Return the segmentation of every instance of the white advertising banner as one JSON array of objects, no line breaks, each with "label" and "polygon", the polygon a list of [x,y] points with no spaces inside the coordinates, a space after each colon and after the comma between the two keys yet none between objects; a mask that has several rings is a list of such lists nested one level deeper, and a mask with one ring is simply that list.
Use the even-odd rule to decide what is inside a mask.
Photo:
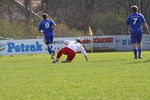
[{"label": "white advertising banner", "polygon": [[[131,51],[132,50],[132,46],[130,36],[124,35],[118,35],[114,37],[115,43],[115,47],[116,51]],[[142,50],[146,51],[150,50],[150,36],[145,34],[144,34],[142,38],[142,42],[143,46]]]},{"label": "white advertising banner", "polygon": [[[26,39],[24,40],[0,40],[0,55],[14,55],[29,54],[41,54],[48,53],[47,48],[47,47],[44,42],[43,39]],[[63,47],[64,47],[63,41],[66,39],[72,40],[76,40],[72,38],[56,38],[53,43],[53,45],[55,49],[56,52]]]},{"label": "white advertising banner", "polygon": [[[90,51],[91,45],[93,48],[94,52],[107,51],[130,51],[132,50],[131,39],[130,41],[130,36],[122,35],[118,35],[114,36],[93,36],[92,38],[90,37],[82,37],[80,38],[84,41],[83,42],[84,47],[85,45],[86,51]],[[26,39],[24,40],[0,40],[0,55],[12,55],[29,54],[43,54],[48,53],[47,48],[47,47],[43,41],[43,39]],[[71,37],[67,38],[55,38],[54,43],[53,41],[53,45],[55,48],[56,52],[62,48],[63,47],[64,47],[63,41],[66,40],[75,40],[79,37]],[[150,36],[146,35],[143,35],[143,50],[150,50]],[[92,42],[92,46],[91,44]]]},{"label": "white advertising banner", "polygon": [[0,43],[0,55],[11,55],[26,54],[33,54],[46,53],[44,44],[42,40],[38,40],[34,39],[30,40],[30,39],[28,40],[1,40]]}]

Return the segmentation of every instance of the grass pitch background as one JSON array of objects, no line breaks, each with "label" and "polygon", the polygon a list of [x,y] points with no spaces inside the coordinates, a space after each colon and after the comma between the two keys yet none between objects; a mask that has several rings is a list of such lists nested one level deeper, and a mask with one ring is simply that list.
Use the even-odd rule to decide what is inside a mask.
[{"label": "grass pitch background", "polygon": [[[64,64],[60,63],[56,64],[52,64],[49,55],[35,55],[31,56],[27,55],[22,55],[10,57],[11,56],[0,56],[0,100],[149,100],[150,96],[150,52],[143,52],[143,59],[139,60],[133,59],[133,54],[130,52],[116,52],[112,53],[92,53],[88,54],[89,56],[89,62],[85,62],[85,60],[82,54],[77,55],[72,63]],[[61,60],[66,59],[64,55]]]}]

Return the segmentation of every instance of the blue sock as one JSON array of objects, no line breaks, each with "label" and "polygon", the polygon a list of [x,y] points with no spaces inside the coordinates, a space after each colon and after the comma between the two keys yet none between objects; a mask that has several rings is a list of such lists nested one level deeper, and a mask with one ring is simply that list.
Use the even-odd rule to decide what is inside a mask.
[{"label": "blue sock", "polygon": [[48,51],[51,56],[52,52],[51,47],[48,47]]},{"label": "blue sock", "polygon": [[141,56],[142,49],[140,48],[138,48],[138,55],[139,53],[138,57],[142,57]]},{"label": "blue sock", "polygon": [[137,49],[135,47],[133,50],[135,58],[137,58]]}]

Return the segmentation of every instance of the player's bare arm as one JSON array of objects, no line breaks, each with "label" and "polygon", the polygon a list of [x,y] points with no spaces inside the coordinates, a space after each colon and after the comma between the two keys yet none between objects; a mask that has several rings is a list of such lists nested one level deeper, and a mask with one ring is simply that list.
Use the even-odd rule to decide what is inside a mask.
[{"label": "player's bare arm", "polygon": [[130,35],[129,26],[130,25],[126,25],[126,34],[129,35]]},{"label": "player's bare arm", "polygon": [[148,26],[147,23],[144,23],[144,25],[147,31],[147,34],[150,35],[150,31]]},{"label": "player's bare arm", "polygon": [[84,56],[86,61],[88,61],[88,56]]},{"label": "player's bare arm", "polygon": [[53,31],[55,31],[56,24],[55,23],[52,27]]}]

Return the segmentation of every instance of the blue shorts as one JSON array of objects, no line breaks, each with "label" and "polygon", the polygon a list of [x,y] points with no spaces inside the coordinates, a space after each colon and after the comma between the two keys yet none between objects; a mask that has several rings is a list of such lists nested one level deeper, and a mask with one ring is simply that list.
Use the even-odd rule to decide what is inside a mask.
[{"label": "blue shorts", "polygon": [[46,36],[45,35],[44,40],[46,44],[51,44],[53,42],[54,36],[55,35],[48,35],[50,36]]},{"label": "blue shorts", "polygon": [[131,41],[132,45],[134,43],[140,43],[142,40],[142,34],[131,34]]}]

